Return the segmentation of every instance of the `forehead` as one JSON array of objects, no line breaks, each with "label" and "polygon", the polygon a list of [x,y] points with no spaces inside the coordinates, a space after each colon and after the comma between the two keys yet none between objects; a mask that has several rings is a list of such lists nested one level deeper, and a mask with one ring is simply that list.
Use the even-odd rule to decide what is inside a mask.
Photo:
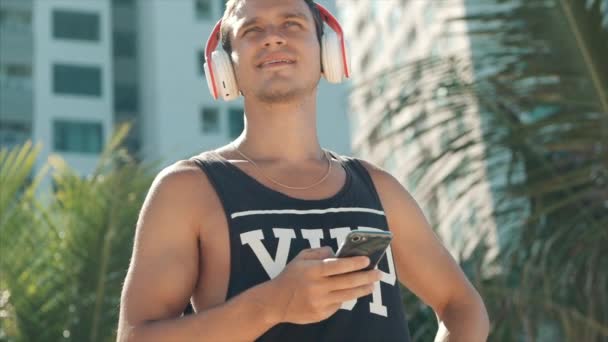
[{"label": "forehead", "polygon": [[292,15],[298,15],[303,16],[311,20],[313,20],[310,10],[304,0],[242,0],[236,5],[233,17],[235,29],[244,24],[242,23],[260,20],[270,20],[275,18],[279,18]]}]

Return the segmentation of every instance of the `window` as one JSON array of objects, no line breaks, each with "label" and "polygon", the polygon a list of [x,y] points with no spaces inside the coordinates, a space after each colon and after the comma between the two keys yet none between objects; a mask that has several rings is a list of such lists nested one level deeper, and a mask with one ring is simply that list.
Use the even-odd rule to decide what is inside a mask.
[{"label": "window", "polygon": [[0,64],[0,88],[27,90],[32,90],[32,69],[31,65],[25,64]]},{"label": "window", "polygon": [[244,116],[243,109],[239,108],[233,108],[229,110],[229,134],[230,138],[235,138],[240,135],[244,128]]},{"label": "window", "polygon": [[3,68],[2,73],[9,77],[12,77],[31,78],[32,68],[31,70],[31,65],[25,64],[6,64]]},{"label": "window", "polygon": [[54,38],[63,39],[69,39],[93,41],[99,41],[100,37],[100,24],[99,15],[95,13],[89,13],[61,10],[53,10],[53,34]]},{"label": "window", "polygon": [[134,5],[134,0],[112,0],[112,5],[117,6],[133,7]]},{"label": "window", "polygon": [[219,112],[217,108],[210,107],[206,107],[201,110],[201,131],[204,133],[219,133],[220,129]]},{"label": "window", "polygon": [[212,7],[211,0],[194,0],[195,12],[197,20],[198,19],[211,19],[212,17]]},{"label": "window", "polygon": [[31,32],[31,27],[32,15],[30,11],[18,10],[14,9],[0,8],[0,27],[2,31],[19,32]]},{"label": "window", "polygon": [[100,153],[102,149],[102,127],[101,123],[85,122],[75,122],[60,120],[54,121],[53,130],[53,142],[55,150],[61,152],[89,153],[94,154]]},{"label": "window", "polygon": [[134,32],[127,32],[113,31],[113,57],[134,57],[136,52],[135,43],[136,45]]},{"label": "window", "polygon": [[137,88],[135,85],[123,84],[117,84],[114,88],[114,109],[118,112],[133,112],[137,111],[138,107],[138,99]]},{"label": "window", "polygon": [[27,140],[31,138],[31,125],[29,124],[18,122],[14,122],[0,121],[0,146],[4,148],[5,147],[11,148],[11,147],[24,144]]},{"label": "window", "polygon": [[59,64],[55,64],[53,67],[53,91],[57,94],[77,95],[96,96],[101,96],[101,69],[98,67],[89,67],[69,65]]}]

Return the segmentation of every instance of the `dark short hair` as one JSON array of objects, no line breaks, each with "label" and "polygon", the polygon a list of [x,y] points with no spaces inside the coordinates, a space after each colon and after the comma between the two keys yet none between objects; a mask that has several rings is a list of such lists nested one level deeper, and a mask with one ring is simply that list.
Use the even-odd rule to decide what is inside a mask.
[{"label": "dark short hair", "polygon": [[[229,18],[234,15],[236,10],[239,3],[247,0],[228,0],[226,4],[226,8],[223,15],[222,19],[222,23],[220,33],[222,48],[230,55],[231,51],[230,30],[231,29],[230,24]],[[315,23],[317,38],[321,45],[321,37],[323,34],[323,29],[324,27],[322,18],[320,13],[314,1],[312,0],[304,0],[311,12]]]}]

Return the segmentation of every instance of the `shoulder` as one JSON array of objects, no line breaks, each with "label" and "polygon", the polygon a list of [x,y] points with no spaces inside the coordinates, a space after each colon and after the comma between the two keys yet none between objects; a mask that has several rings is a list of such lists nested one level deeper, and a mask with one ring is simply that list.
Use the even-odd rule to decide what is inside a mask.
[{"label": "shoulder", "polygon": [[405,191],[403,187],[396,177],[391,174],[390,172],[375,164],[369,161],[363,159],[357,158],[352,158],[359,162],[366,170],[372,179],[378,191],[384,191],[392,189],[396,187],[400,188]]},{"label": "shoulder", "polygon": [[182,213],[193,212],[199,212],[202,207],[204,210],[206,199],[215,192],[206,175],[201,169],[192,159],[187,160],[180,160],[162,169],[156,176],[149,190],[146,200],[146,204],[156,203],[157,205],[167,209]]},{"label": "shoulder", "polygon": [[369,174],[377,191],[387,216],[406,215],[414,211],[418,212],[420,210],[415,200],[409,192],[393,174],[379,166],[371,162],[358,158],[354,158],[362,164]]},{"label": "shoulder", "polygon": [[166,184],[178,187],[178,188],[199,185],[199,186],[209,182],[205,172],[201,168],[195,160],[196,159],[200,161],[210,161],[215,160],[212,154],[209,152],[204,152],[188,159],[179,160],[170,165],[167,166],[158,173],[155,179],[155,183],[159,184]]},{"label": "shoulder", "polygon": [[196,184],[201,182],[201,177],[204,175],[196,163],[192,160],[180,160],[164,168],[157,174],[153,183],[153,187],[160,187],[169,189],[182,188]]}]

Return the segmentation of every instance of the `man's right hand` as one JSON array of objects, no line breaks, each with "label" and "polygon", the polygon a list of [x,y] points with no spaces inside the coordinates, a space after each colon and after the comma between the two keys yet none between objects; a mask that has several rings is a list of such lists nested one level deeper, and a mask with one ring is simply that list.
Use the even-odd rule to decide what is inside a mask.
[{"label": "man's right hand", "polygon": [[363,256],[344,258],[335,258],[331,248],[326,247],[311,249],[306,249],[300,252],[285,268],[278,276],[269,283],[273,288],[272,317],[278,323],[286,322],[301,324],[313,323],[326,319],[339,310],[343,302],[355,299],[370,294],[373,290],[375,282],[380,280],[381,274],[379,270],[360,271],[369,264],[369,259]]}]

